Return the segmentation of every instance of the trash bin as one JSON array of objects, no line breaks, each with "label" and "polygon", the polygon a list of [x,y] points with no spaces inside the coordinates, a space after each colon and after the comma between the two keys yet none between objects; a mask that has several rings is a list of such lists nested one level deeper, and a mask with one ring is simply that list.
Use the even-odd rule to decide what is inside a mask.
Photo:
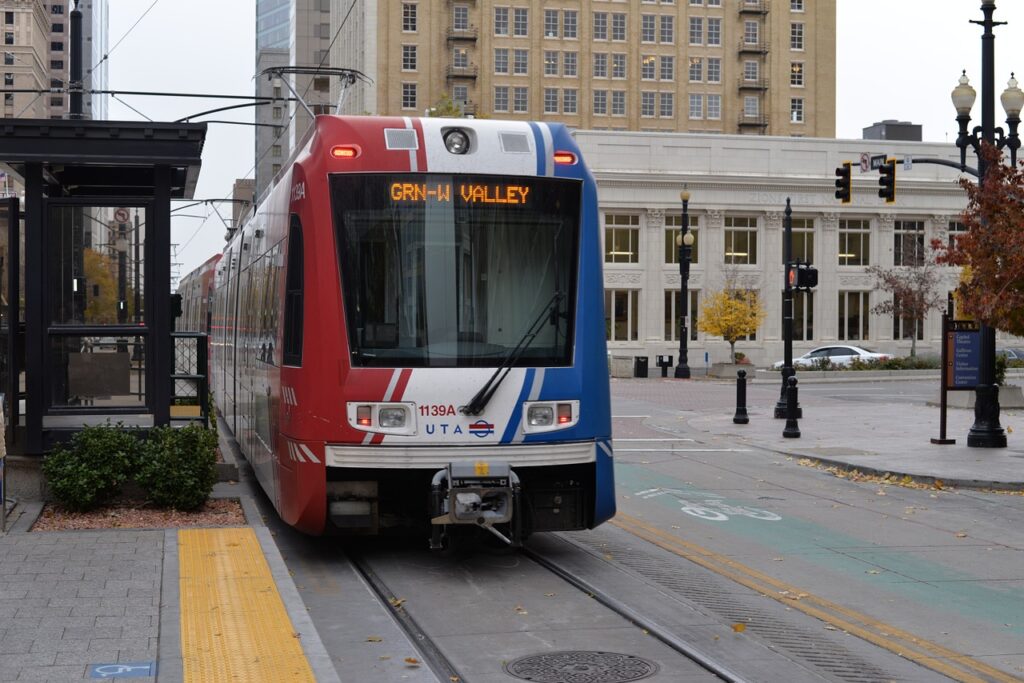
[{"label": "trash bin", "polygon": [[634,359],[634,377],[638,377],[648,378],[648,358],[645,356],[636,356]]}]

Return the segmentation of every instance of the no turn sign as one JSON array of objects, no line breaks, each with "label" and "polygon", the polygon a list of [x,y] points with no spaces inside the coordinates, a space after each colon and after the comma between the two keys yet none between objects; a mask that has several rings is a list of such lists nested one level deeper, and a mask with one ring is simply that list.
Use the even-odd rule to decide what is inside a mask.
[{"label": "no turn sign", "polygon": [[119,208],[114,211],[114,218],[115,222],[120,223],[127,223],[130,218],[130,214],[128,208]]}]

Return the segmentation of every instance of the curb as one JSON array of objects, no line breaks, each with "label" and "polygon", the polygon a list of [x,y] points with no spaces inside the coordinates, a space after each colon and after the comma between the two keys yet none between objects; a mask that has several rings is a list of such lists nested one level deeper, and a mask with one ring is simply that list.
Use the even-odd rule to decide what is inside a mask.
[{"label": "curb", "polygon": [[[857,472],[874,476],[882,476],[886,475],[907,478],[914,482],[933,486],[937,482],[941,482],[942,486],[939,490],[951,488],[957,488],[973,490],[998,491],[1015,493],[1024,491],[1024,482],[1000,482],[970,479],[950,478],[941,479],[930,475],[922,475],[906,473],[887,469],[881,469],[869,466],[856,466],[840,461],[817,456],[801,455],[801,459],[809,460],[819,465],[826,465],[837,468],[845,472]],[[794,453],[788,453],[789,456],[796,457]],[[782,453],[780,450],[772,452]]]}]

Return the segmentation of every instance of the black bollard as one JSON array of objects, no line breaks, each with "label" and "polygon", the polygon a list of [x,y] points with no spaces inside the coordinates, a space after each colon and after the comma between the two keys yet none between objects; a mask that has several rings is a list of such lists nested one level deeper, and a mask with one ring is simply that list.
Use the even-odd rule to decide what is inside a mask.
[{"label": "black bollard", "polygon": [[746,370],[738,370],[737,375],[736,411],[732,421],[737,424],[749,424],[749,419],[746,407]]},{"label": "black bollard", "polygon": [[786,403],[787,411],[787,419],[783,434],[784,438],[799,438],[801,435],[797,422],[797,412],[798,398],[797,381],[796,377],[790,377],[788,380]]}]

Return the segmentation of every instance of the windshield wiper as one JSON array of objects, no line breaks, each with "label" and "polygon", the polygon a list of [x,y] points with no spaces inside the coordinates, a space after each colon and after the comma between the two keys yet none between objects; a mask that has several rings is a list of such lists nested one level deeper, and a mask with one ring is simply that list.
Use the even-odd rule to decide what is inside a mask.
[{"label": "windshield wiper", "polygon": [[501,383],[510,371],[512,367],[529,346],[540,331],[553,308],[557,312],[557,306],[564,297],[562,292],[556,291],[552,298],[527,330],[516,346],[511,350],[505,359],[479,391],[474,396],[467,405],[460,407],[462,414],[475,416],[481,413]]}]

